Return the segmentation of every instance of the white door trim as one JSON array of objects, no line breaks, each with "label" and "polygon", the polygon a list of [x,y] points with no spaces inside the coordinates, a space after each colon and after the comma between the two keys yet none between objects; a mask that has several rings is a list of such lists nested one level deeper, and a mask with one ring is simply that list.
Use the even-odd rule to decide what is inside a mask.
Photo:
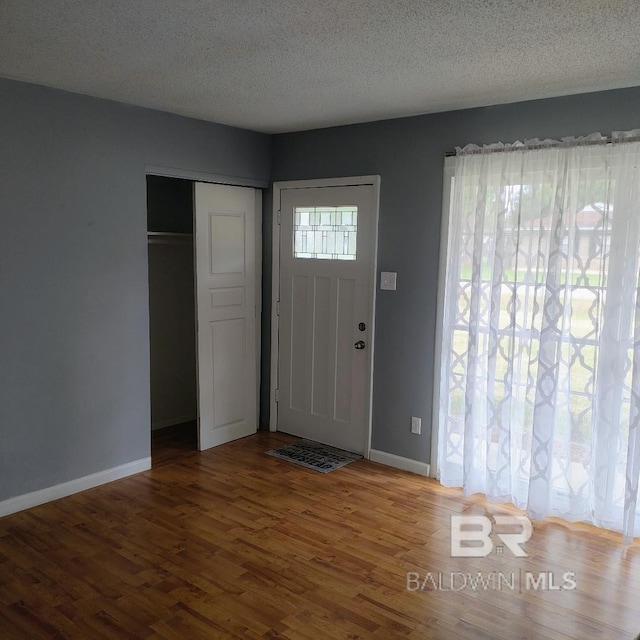
[{"label": "white door trim", "polygon": [[372,407],[373,395],[373,372],[375,337],[375,316],[376,296],[379,206],[380,188],[380,176],[376,175],[289,181],[281,181],[273,183],[272,234],[272,271],[271,320],[271,365],[270,388],[270,410],[269,431],[277,431],[278,419],[278,410],[276,398],[276,391],[278,387],[279,335],[279,319],[277,306],[280,296],[280,241],[279,218],[281,191],[285,189],[299,189],[346,186],[372,186],[374,190],[374,244],[373,249],[371,315],[368,322],[371,328],[370,347],[368,351],[370,376],[368,389],[367,422],[367,432],[365,457],[369,459],[371,447]]}]

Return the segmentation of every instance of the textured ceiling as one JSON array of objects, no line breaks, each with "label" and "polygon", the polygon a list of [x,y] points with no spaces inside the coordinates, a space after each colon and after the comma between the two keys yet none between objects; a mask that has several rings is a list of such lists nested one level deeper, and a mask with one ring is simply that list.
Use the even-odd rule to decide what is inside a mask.
[{"label": "textured ceiling", "polygon": [[290,131],[613,88],[640,85],[640,0],[65,0],[0,0],[0,76],[2,76],[266,132]]}]

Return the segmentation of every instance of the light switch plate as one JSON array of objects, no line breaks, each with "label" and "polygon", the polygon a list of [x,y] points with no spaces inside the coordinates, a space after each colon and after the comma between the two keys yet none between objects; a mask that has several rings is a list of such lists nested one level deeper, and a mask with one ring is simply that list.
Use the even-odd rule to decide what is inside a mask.
[{"label": "light switch plate", "polygon": [[381,272],[380,281],[380,290],[396,290],[397,272]]}]

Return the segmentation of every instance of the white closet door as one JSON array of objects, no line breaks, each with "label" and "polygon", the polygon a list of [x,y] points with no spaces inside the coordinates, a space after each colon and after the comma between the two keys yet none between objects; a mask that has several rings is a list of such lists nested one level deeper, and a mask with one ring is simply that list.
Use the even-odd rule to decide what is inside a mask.
[{"label": "white closet door", "polygon": [[256,381],[257,377],[256,339],[256,212],[261,202],[260,193],[256,189],[213,184],[195,183],[195,241],[198,375],[199,449],[204,450],[255,433],[257,429]]}]

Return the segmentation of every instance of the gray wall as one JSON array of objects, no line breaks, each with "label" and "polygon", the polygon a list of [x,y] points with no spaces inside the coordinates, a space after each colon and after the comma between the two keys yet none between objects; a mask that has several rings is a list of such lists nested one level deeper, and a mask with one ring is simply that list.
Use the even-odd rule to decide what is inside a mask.
[{"label": "gray wall", "polygon": [[[430,449],[434,346],[444,152],[469,143],[486,143],[534,137],[559,137],[640,127],[640,88],[628,89],[461,111],[274,136],[272,148],[272,177],[273,181],[373,174],[381,174],[381,194],[378,260],[379,271],[398,271],[398,288],[396,292],[379,291],[377,299],[372,447],[412,459],[429,462]],[[266,324],[270,321],[270,243],[271,215],[265,215],[265,278],[263,318]],[[264,342],[263,375],[261,400],[263,425],[268,419],[268,342]],[[410,435],[410,418],[413,414],[423,418],[422,436]]]},{"label": "gray wall", "polygon": [[145,165],[263,180],[269,178],[270,140],[268,136],[22,83],[0,80],[0,501],[149,456],[150,452],[150,404]]}]

